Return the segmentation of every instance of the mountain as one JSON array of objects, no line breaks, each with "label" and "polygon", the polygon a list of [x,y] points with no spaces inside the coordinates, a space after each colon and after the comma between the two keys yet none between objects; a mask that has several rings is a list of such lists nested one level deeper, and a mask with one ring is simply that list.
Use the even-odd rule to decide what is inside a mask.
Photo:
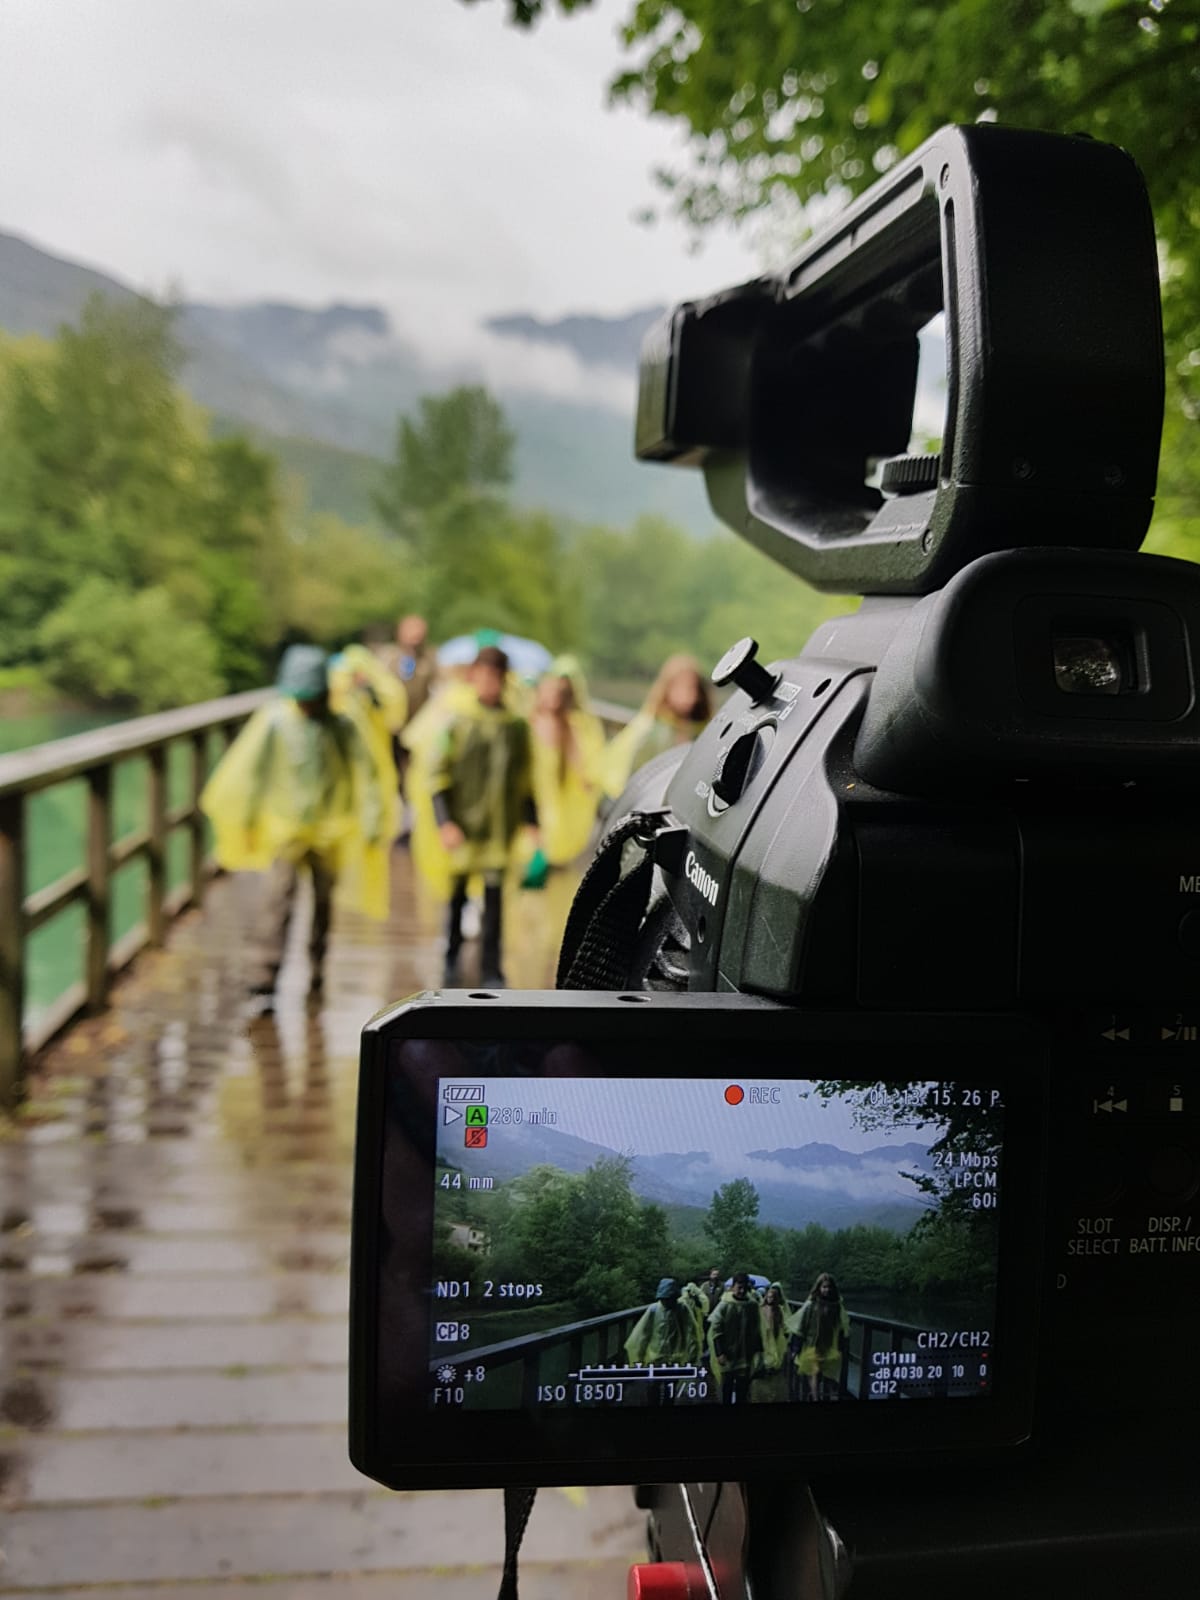
[{"label": "mountain", "polygon": [[664,306],[654,306],[631,313],[623,318],[606,318],[584,315],[574,315],[546,322],[524,313],[490,318],[484,326],[501,336],[565,348],[573,352],[586,366],[604,366],[630,373],[637,371],[643,336],[668,308]]},{"label": "mountain", "polygon": [[[308,435],[326,443],[346,448],[361,448],[360,433],[350,419],[305,395],[273,382],[249,350],[206,338],[203,326],[193,322],[188,306],[181,309],[179,335],[188,355],[182,384],[203,407],[269,435]],[[113,277],[52,255],[13,235],[0,233],[0,327],[13,334],[34,333],[51,339],[63,324],[76,322],[87,300],[94,292],[119,302],[133,299],[136,291]]]},{"label": "mountain", "polygon": [[926,1146],[913,1142],[897,1145],[881,1145],[853,1155],[833,1145],[811,1141],[802,1147],[781,1149],[772,1151],[760,1150],[748,1152],[749,1160],[775,1162],[786,1169],[816,1171],[826,1168],[844,1168],[848,1163],[861,1170],[883,1163],[889,1165],[917,1166],[926,1171],[932,1170]]},{"label": "mountain", "polygon": [[[310,498],[330,510],[329,485],[339,477],[321,447],[352,457],[380,459],[391,453],[398,414],[414,415],[421,396],[485,379],[501,400],[518,438],[514,495],[521,504],[546,508],[577,523],[603,522],[624,527],[642,513],[658,513],[701,533],[714,528],[699,473],[637,464],[632,457],[634,383],[640,330],[656,314],[652,309],[616,319],[580,316],[549,324],[518,315],[478,331],[477,352],[437,361],[397,335],[384,309],[344,303],[312,308],[271,300],[242,305],[181,302],[178,334],[188,354],[181,381],[196,400],[220,418],[220,427],[243,426],[281,453],[311,486],[323,482]],[[117,278],[51,253],[15,235],[0,233],[0,329],[52,337],[62,324],[74,322],[91,293],[127,301],[136,291]],[[360,464],[342,458],[340,478],[366,479]],[[356,487],[349,501],[362,505],[366,496]],[[554,371],[542,370],[548,351]]]},{"label": "mountain", "polygon": [[[717,1188],[734,1177],[749,1176],[760,1198],[760,1222],[798,1229],[813,1221],[833,1230],[858,1225],[877,1225],[904,1232],[923,1210],[921,1197],[902,1175],[906,1171],[931,1172],[928,1147],[912,1142],[850,1153],[831,1144],[814,1142],[803,1146],[717,1158],[709,1151],[670,1152],[632,1157],[632,1187],[641,1198],[669,1206],[707,1209]],[[524,1122],[494,1129],[485,1156],[465,1158],[468,1170],[478,1167],[500,1181],[517,1177],[542,1163],[572,1174],[583,1173],[599,1159],[620,1153],[543,1123]]]},{"label": "mountain", "polygon": [[832,1230],[862,1224],[907,1230],[923,1208],[919,1192],[902,1175],[905,1171],[932,1171],[927,1147],[919,1144],[886,1145],[855,1153],[826,1143],[812,1142],[801,1147],[747,1152],[736,1165],[727,1158],[718,1163],[706,1152],[638,1157],[634,1164],[635,1188],[649,1197],[648,1184],[667,1185],[685,1195],[690,1204],[708,1206],[715,1189],[734,1176],[748,1176],[758,1193],[760,1222],[797,1228],[814,1221]]}]

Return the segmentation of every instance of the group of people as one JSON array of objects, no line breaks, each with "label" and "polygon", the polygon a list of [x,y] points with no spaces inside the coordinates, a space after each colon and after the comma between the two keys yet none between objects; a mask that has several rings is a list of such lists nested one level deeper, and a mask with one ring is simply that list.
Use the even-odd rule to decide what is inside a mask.
[{"label": "group of people", "polygon": [[[828,1272],[819,1273],[805,1302],[792,1311],[779,1281],[758,1289],[747,1272],[736,1272],[726,1281],[715,1266],[707,1275],[681,1282],[669,1276],[659,1280],[655,1300],[638,1319],[624,1346],[630,1366],[707,1366],[717,1396],[723,1404],[827,1400],[839,1397],[844,1352],[849,1334],[849,1316],[836,1282]],[[677,1390],[673,1379],[653,1380],[649,1399],[656,1404],[668,1403]]]},{"label": "group of people", "polygon": [[503,986],[502,931],[504,887],[515,875],[528,887],[539,887],[548,874],[575,861],[587,848],[597,819],[645,760],[695,737],[713,713],[709,688],[693,658],[675,655],[665,663],[642,708],[610,742],[589,706],[583,671],[575,657],[559,656],[532,682],[515,673],[498,634],[477,633],[472,661],[441,668],[423,617],[401,618],[393,639],[371,647],[354,642],[332,656],[314,645],[292,644],[280,662],[274,699],[251,717],[212,774],[200,802],[213,823],[215,860],[225,869],[266,873],[248,987],[270,1009],[301,872],[312,880],[313,917],[309,940],[310,995],[321,996],[333,901],[380,919],[388,914],[389,852],[395,842],[408,843],[423,885],[448,908],[443,983],[459,984],[468,904],[481,904],[480,983],[487,988]]}]

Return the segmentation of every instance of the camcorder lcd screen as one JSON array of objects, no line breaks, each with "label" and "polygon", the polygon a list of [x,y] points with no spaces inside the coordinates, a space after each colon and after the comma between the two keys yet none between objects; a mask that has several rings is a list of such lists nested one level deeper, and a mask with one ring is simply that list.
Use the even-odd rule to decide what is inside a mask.
[{"label": "camcorder lcd screen", "polygon": [[395,1486],[519,1482],[666,1481],[707,1460],[745,1477],[785,1457],[1010,1445],[1027,1436],[1040,1279],[1044,1086],[1040,1044],[999,1019],[816,1019],[763,1002],[632,1007],[594,1003],[584,1016],[512,997],[488,1014],[489,1034],[475,1037],[480,1015],[424,996],[383,1020],[364,1045],[352,1321],[352,1454],[362,1469]]},{"label": "camcorder lcd screen", "polygon": [[668,1407],[987,1397],[994,1323],[1004,1107],[999,1086],[915,1082],[862,1086],[840,1080],[773,1078],[746,1061],[716,1079],[513,1076],[522,1064],[537,1071],[545,1045],[460,1046],[462,1069],[439,1079],[429,1315],[429,1407],[505,1410],[575,1406]]}]

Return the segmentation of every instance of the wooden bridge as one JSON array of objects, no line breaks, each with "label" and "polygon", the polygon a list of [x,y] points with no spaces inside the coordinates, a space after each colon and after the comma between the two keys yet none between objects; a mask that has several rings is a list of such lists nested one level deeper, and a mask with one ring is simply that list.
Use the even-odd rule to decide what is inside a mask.
[{"label": "wooden bridge", "polygon": [[[498,1494],[391,1495],[358,1476],[346,1461],[344,1424],[349,1194],[358,1028],[378,1004],[438,981],[441,962],[440,910],[422,900],[404,852],[393,853],[393,911],[386,926],[344,916],[335,926],[322,1005],[308,1006],[302,903],[280,980],[277,1015],[246,1020],[244,976],[255,879],[211,877],[195,800],[209,762],[257,700],[242,696],[0,758],[0,1070],[12,1113],[0,1126],[0,1593],[232,1600],[247,1586],[296,1599],[492,1600],[497,1588],[503,1517]],[[642,1522],[626,1489],[545,1494],[527,1535],[526,1600],[612,1600],[642,1545]],[[58,882],[25,892],[29,797],[52,784],[83,779],[87,791],[86,858]],[[34,1019],[21,1016],[28,939],[53,915],[83,905],[86,934],[78,983]],[[518,896],[508,908],[509,980],[523,986],[548,986],[572,883],[558,875],[542,893]],[[145,767],[146,816],[134,831],[114,839],[114,767],[134,761]],[[144,863],[145,916],[119,940],[113,937],[114,884],[135,860]]]},{"label": "wooden bridge", "polygon": [[[460,1366],[485,1365],[488,1373],[488,1404],[515,1407],[535,1406],[539,1390],[568,1384],[581,1369],[587,1369],[589,1383],[621,1382],[625,1340],[648,1304],[642,1304],[558,1326],[546,1331],[462,1350],[453,1358]],[[923,1339],[931,1332],[929,1328],[848,1309],[850,1326],[838,1381],[841,1398],[862,1400],[877,1362],[886,1357],[912,1363],[922,1392],[945,1396],[950,1390],[951,1368],[947,1362],[933,1362],[940,1376],[926,1384]],[[434,1356],[429,1365],[432,1374],[445,1358]],[[906,1398],[906,1384],[898,1379],[896,1393]],[[792,1299],[786,1302],[790,1311],[799,1310],[802,1302]],[[720,1391],[713,1384],[707,1397],[715,1402]]]}]

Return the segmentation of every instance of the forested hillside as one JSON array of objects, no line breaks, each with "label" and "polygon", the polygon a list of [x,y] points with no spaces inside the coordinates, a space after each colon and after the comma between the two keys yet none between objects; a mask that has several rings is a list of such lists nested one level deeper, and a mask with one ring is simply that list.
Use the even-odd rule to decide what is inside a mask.
[{"label": "forested hillside", "polygon": [[730,536],[698,539],[661,518],[642,517],[623,528],[573,522],[519,506],[514,491],[518,436],[496,399],[472,386],[420,399],[415,419],[398,419],[390,465],[349,452],[236,431],[227,417],[214,421],[182,390],[178,313],[144,300],[95,297],[56,339],[0,337],[0,672],[85,703],[155,709],[265,682],[284,643],[302,637],[333,647],[412,608],[426,612],[436,639],[484,626],[511,630],[581,654],[594,675],[648,683],[666,654],[685,648],[713,661],[736,636],[753,628],[769,655],[793,651],[830,606]]},{"label": "forested hillside", "polygon": [[[182,298],[174,328],[182,353],[178,383],[227,428],[245,429],[268,444],[302,483],[313,507],[357,520],[366,514],[353,456],[379,459],[389,452],[397,413],[413,414],[422,395],[480,381],[478,363],[463,357],[434,366],[394,331],[385,312],[374,306],[337,304],[316,308],[271,301],[239,305],[194,304]],[[652,312],[624,318],[578,317],[548,326],[526,316],[496,319],[490,331],[507,336],[501,352],[511,377],[498,391],[516,427],[513,491],[518,502],[576,521],[629,522],[643,513],[662,514],[699,533],[716,527],[696,473],[647,469],[632,458],[633,400],[640,332]],[[89,296],[98,293],[114,303],[132,304],[135,291],[115,277],[53,255],[26,240],[0,232],[0,331],[54,338],[62,325],[76,323]],[[577,372],[574,396],[548,392],[522,375],[529,351],[553,344]],[[615,370],[625,374],[618,406],[611,395]],[[336,472],[328,449],[345,453]],[[596,372],[597,395],[590,394],[588,374]]]}]

